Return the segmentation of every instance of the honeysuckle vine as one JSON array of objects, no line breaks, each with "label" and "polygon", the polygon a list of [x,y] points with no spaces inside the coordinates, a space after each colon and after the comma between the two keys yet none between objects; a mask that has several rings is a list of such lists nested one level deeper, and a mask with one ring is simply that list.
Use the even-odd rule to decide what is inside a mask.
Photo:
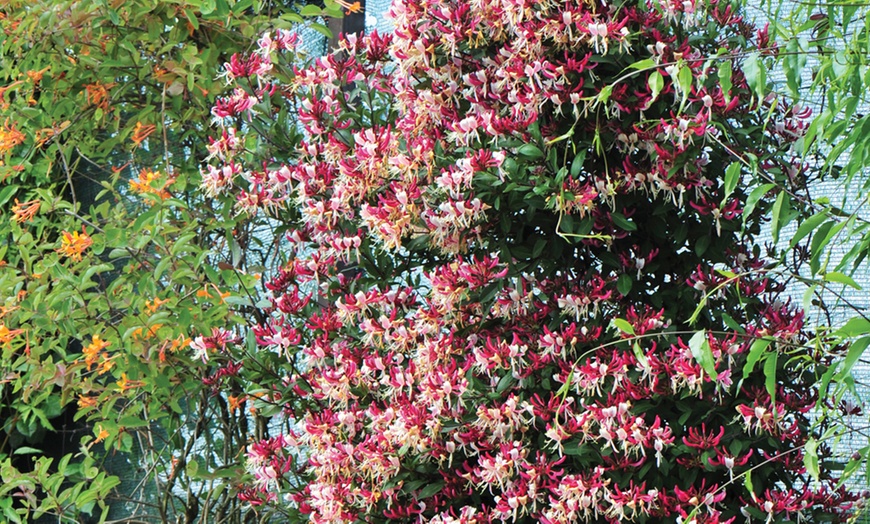
[{"label": "honeysuckle vine", "polygon": [[[838,350],[811,345],[803,311],[788,300],[755,239],[766,216],[800,185],[803,166],[793,148],[806,126],[807,113],[767,94],[761,61],[777,52],[764,29],[749,24],[736,1],[562,2],[395,0],[390,10],[396,29],[392,35],[348,36],[334,53],[299,66],[298,35],[282,30],[265,35],[251,54],[235,56],[225,67],[229,95],[212,112],[221,127],[202,173],[203,192],[233,202],[240,216],[268,216],[283,238],[280,263],[266,279],[264,296],[247,304],[263,316],[251,330],[260,351],[277,353],[286,363],[265,372],[247,369],[239,374],[255,409],[294,422],[296,429],[266,436],[246,449],[249,480],[239,495],[252,504],[296,512],[314,522],[749,522],[845,521],[863,501],[839,485],[807,414],[819,400],[818,380]],[[196,357],[227,352],[202,344]]]}]

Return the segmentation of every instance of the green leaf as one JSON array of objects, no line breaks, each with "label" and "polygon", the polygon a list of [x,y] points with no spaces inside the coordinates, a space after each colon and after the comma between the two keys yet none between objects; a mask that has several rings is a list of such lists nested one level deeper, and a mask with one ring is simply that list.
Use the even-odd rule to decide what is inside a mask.
[{"label": "green leaf", "polygon": [[759,102],[765,98],[767,87],[767,71],[761,59],[759,52],[754,52],[749,55],[746,60],[743,69],[744,75],[748,84],[753,91]]},{"label": "green leaf", "polygon": [[725,101],[730,103],[731,96],[730,92],[733,86],[732,83],[732,66],[730,57],[721,61],[718,70],[718,77]]},{"label": "green leaf", "polygon": [[612,93],[613,85],[609,84],[603,87],[599,92],[596,99],[599,103],[606,103],[609,99]]},{"label": "green leaf", "polygon": [[421,490],[417,495],[417,500],[424,500],[429,498],[433,496],[442,491],[445,485],[445,481],[438,481],[430,484]]},{"label": "green leaf", "polygon": [[300,11],[300,15],[304,17],[314,17],[322,15],[322,9],[316,5],[310,3],[303,6]]},{"label": "green leaf", "polygon": [[627,219],[623,214],[616,212],[611,212],[611,218],[614,224],[618,227],[626,231],[637,231],[637,225],[633,222]]},{"label": "green leaf", "polygon": [[624,319],[620,318],[616,318],[611,321],[612,325],[622,332],[631,335],[635,334],[633,327],[629,322]]},{"label": "green leaf", "polygon": [[693,79],[692,69],[684,64],[679,70],[677,79],[682,93],[682,100],[680,106],[680,111],[683,108],[688,98],[689,94],[691,94],[691,90]]},{"label": "green leaf", "polygon": [[731,195],[736,187],[740,179],[741,164],[738,162],[732,162],[726,170],[724,180],[724,189],[725,191],[723,199],[723,205],[727,197]]},{"label": "green leaf", "polygon": [[41,455],[45,453],[43,450],[31,447],[25,446],[19,446],[21,447],[16,447],[12,454],[14,455],[35,454]]},{"label": "green leaf", "polygon": [[537,146],[534,144],[528,143],[520,147],[517,152],[520,155],[527,158],[534,159],[542,158],[544,155],[543,151]]},{"label": "green leaf", "polygon": [[626,274],[621,274],[617,280],[617,284],[616,285],[618,292],[624,296],[627,295],[631,291],[633,283],[633,279],[630,275]]},{"label": "green leaf", "polygon": [[839,272],[827,272],[823,277],[824,281],[840,283],[847,285],[857,290],[863,290],[851,277]]},{"label": "green leaf", "polygon": [[5,205],[15,193],[20,186],[16,184],[10,184],[3,188],[0,192],[0,205]]},{"label": "green leaf", "polygon": [[835,381],[839,381],[847,377],[856,363],[864,353],[870,343],[870,337],[866,336],[851,343],[846,357],[843,362],[843,368],[834,378]]},{"label": "green leaf", "polygon": [[632,350],[635,357],[643,369],[648,369],[648,360],[642,349],[636,341],[632,346]]},{"label": "green leaf", "polygon": [[821,223],[825,221],[828,216],[826,211],[821,211],[802,221],[798,227],[796,232],[790,241],[789,246],[791,248],[795,247],[799,242],[817,228]]},{"label": "green leaf", "polygon": [[631,64],[628,67],[628,69],[632,69],[639,70],[649,69],[657,67],[658,65],[652,58],[648,58]]},{"label": "green leaf", "polygon": [[694,359],[699,363],[707,374],[712,379],[719,377],[715,367],[715,360],[708,340],[706,331],[697,331],[691,338],[688,343],[690,349]]},{"label": "green leaf", "polygon": [[820,472],[819,469],[819,458],[817,452],[818,441],[816,441],[814,437],[810,437],[804,446],[804,465],[807,471],[815,481],[819,481]]},{"label": "green leaf", "polygon": [[647,82],[649,88],[651,92],[651,101],[655,101],[658,97],[662,91],[664,87],[664,79],[662,74],[657,70],[650,73]]},{"label": "green leaf", "polygon": [[787,195],[785,191],[780,191],[773,205],[771,212],[771,233],[774,246],[778,243],[778,240],[781,229],[784,225],[782,215],[788,212]]},{"label": "green leaf", "polygon": [[746,379],[754,369],[755,365],[762,357],[767,349],[773,341],[773,339],[767,338],[761,338],[755,340],[750,347],[743,369],[743,379]]},{"label": "green leaf", "polygon": [[847,338],[851,338],[870,334],[870,321],[862,317],[853,317],[846,322],[846,324],[836,331],[835,335]]},{"label": "green leaf", "polygon": [[746,200],[746,203],[743,214],[744,220],[744,224],[749,216],[750,216],[760,200],[771,190],[777,186],[772,183],[767,183],[755,188],[749,195]]},{"label": "green leaf", "polygon": [[775,351],[768,354],[764,364],[765,387],[772,400],[775,404],[776,387],[777,375],[776,376],[777,368],[778,355]]},{"label": "green leaf", "polygon": [[188,8],[183,10],[185,16],[190,23],[194,30],[199,30],[199,22],[193,10]]}]

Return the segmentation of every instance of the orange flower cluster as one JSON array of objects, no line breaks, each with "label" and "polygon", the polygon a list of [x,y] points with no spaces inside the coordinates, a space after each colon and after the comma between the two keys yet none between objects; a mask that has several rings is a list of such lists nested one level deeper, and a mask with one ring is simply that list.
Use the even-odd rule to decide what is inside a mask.
[{"label": "orange flower cluster", "polygon": [[109,97],[108,92],[115,84],[113,83],[109,84],[105,84],[98,82],[85,85],[88,103],[104,111],[107,111],[109,106]]},{"label": "orange flower cluster", "polygon": [[156,130],[156,126],[152,124],[144,125],[140,122],[136,122],[131,139],[137,147],[151,134]]},{"label": "orange flower cluster", "polygon": [[39,84],[41,81],[44,75],[50,68],[50,65],[38,71],[27,71],[26,74],[29,79],[35,84]]},{"label": "orange flower cluster", "polygon": [[82,257],[83,252],[92,245],[93,241],[89,235],[85,231],[83,226],[81,235],[77,232],[70,233],[65,231],[62,234],[61,247],[57,249],[57,252],[75,261],[80,261]]},{"label": "orange flower cluster", "polygon": [[26,136],[15,128],[14,125],[9,126],[8,121],[0,128],[0,155],[10,151],[15,147],[23,143],[26,138]]},{"label": "orange flower cluster", "polygon": [[145,302],[145,311],[151,314],[155,313],[161,306],[169,301],[169,299],[160,299],[158,296],[153,299]]},{"label": "orange flower cluster", "polygon": [[16,197],[15,204],[12,209],[13,216],[13,220],[18,223],[29,222],[39,211],[41,203],[39,200],[32,200],[20,203]]},{"label": "orange flower cluster", "polygon": [[144,169],[140,171],[137,179],[129,180],[130,189],[137,194],[145,194],[149,193],[157,196],[161,199],[166,199],[172,196],[166,189],[175,179],[169,179],[159,187],[155,187],[154,182],[159,181],[162,175],[159,172],[148,169]]},{"label": "orange flower cluster", "polygon": [[158,352],[158,357],[160,362],[166,362],[167,348],[172,353],[176,352],[190,344],[191,340],[183,335],[180,335],[178,338],[165,342]]},{"label": "orange flower cluster", "polygon": [[133,380],[129,380],[126,373],[122,373],[121,378],[116,383],[120,391],[124,391],[140,387],[144,385],[144,381]]},{"label": "orange flower cluster", "polygon": [[102,359],[97,370],[98,374],[103,374],[111,369],[112,365],[107,353],[103,350],[109,347],[110,343],[101,339],[98,335],[93,335],[91,343],[82,350],[88,370],[90,371],[92,366],[99,360]]},{"label": "orange flower cluster", "polygon": [[10,330],[6,325],[0,324],[0,344],[7,344],[17,336],[25,331],[21,329],[14,329]]},{"label": "orange flower cluster", "polygon": [[154,337],[159,329],[164,325],[160,324],[155,324],[146,328],[142,327],[135,329],[131,334],[132,338],[139,340],[143,340]]}]

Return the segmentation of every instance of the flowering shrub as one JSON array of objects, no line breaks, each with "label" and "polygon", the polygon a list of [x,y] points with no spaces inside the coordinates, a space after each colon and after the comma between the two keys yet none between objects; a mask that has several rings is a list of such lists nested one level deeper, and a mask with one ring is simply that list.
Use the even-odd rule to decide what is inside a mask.
[{"label": "flowering shrub", "polygon": [[[819,399],[815,381],[824,364],[821,352],[808,346],[803,312],[780,296],[782,289],[753,240],[765,215],[793,189],[802,167],[790,150],[804,129],[804,113],[766,94],[761,59],[777,51],[732,2],[537,2],[397,0],[391,8],[396,33],[346,39],[339,50],[305,68],[294,68],[296,36],[283,31],[265,35],[255,53],[237,56],[224,67],[233,91],[212,110],[223,129],[202,176],[204,192],[233,201],[238,214],[273,216],[283,227],[285,262],[265,285],[268,303],[252,333],[274,366],[245,371],[255,410],[294,422],[297,427],[248,446],[246,502],[303,513],[313,522],[741,522],[845,521],[856,500],[826,468],[807,414]],[[197,351],[204,358],[221,343],[214,336]],[[299,130],[287,123],[295,112],[305,131],[296,146]]]},{"label": "flowering shrub", "polygon": [[[213,73],[218,65],[281,14],[301,22],[289,4],[213,1],[186,3],[152,0],[99,3],[65,0],[7,1],[0,4],[0,63],[0,322],[0,522],[197,521],[218,523],[247,521],[255,513],[230,492],[243,468],[236,451],[260,433],[228,371],[215,375],[196,353],[203,331],[227,342],[236,338],[225,334],[245,324],[244,291],[258,283],[253,249],[241,254],[234,235],[244,236],[256,226],[198,193],[198,170],[205,155],[211,104],[224,85]],[[232,348],[240,355],[248,349],[243,345]]]}]

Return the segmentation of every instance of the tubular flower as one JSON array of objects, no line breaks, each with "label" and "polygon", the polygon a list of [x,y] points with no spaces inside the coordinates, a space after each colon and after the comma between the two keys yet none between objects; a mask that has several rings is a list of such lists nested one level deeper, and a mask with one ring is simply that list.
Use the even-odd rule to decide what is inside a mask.
[{"label": "tubular flower", "polygon": [[83,225],[82,233],[74,232],[70,233],[66,231],[62,233],[61,246],[56,251],[74,261],[81,261],[83,253],[93,244],[93,240],[86,232]]},{"label": "tubular flower", "polygon": [[11,151],[15,147],[23,143],[26,137],[12,125],[11,126],[7,123],[0,127],[0,155]]},{"label": "tubular flower", "polygon": [[148,169],[144,169],[139,172],[138,178],[129,181],[130,189],[134,192],[141,195],[148,194],[152,194],[164,200],[172,196],[166,189],[173,181],[171,178],[158,187],[155,183],[160,181],[161,175],[159,172]]},{"label": "tubular flower", "polygon": [[12,209],[14,217],[13,220],[18,223],[29,222],[39,211],[41,204],[40,200],[32,200],[21,203],[19,203],[18,199],[15,199],[15,204]]}]

